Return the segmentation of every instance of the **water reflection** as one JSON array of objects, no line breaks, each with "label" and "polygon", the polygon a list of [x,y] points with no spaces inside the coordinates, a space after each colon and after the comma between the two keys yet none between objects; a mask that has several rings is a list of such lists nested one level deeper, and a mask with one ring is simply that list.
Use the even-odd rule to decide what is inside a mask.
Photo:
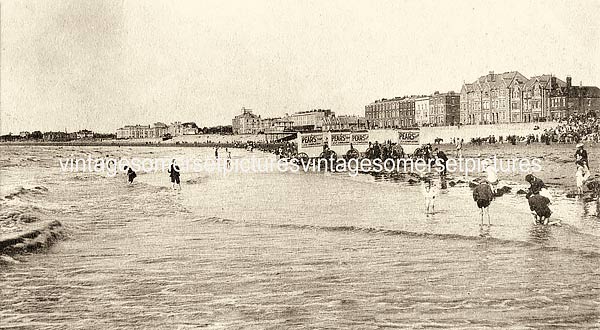
[{"label": "water reflection", "polygon": [[532,222],[531,226],[530,224],[529,232],[532,243],[533,242],[541,244],[548,242],[552,237],[552,226],[537,224]]},{"label": "water reflection", "polygon": [[485,224],[480,224],[479,227],[479,236],[482,237],[491,237],[490,233],[491,227],[491,225]]}]

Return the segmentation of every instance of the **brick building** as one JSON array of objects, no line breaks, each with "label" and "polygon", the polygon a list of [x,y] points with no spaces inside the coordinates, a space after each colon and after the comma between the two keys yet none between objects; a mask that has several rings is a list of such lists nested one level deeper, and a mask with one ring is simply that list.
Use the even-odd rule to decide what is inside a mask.
[{"label": "brick building", "polygon": [[415,101],[420,97],[416,96],[406,96],[404,97],[396,97],[392,99],[382,99],[365,106],[365,118],[367,122],[368,128],[393,128],[412,127],[417,126],[415,114]]},{"label": "brick building", "polygon": [[572,86],[572,78],[567,76],[565,85],[558,84],[557,88],[551,90],[549,94],[548,107],[549,118],[554,119],[562,119],[572,115],[580,115],[594,113],[596,116],[600,116],[600,88],[593,86]]},{"label": "brick building", "polygon": [[436,126],[455,125],[459,123],[460,119],[460,94],[451,91],[446,93],[440,93],[436,91],[429,99],[430,103],[429,107],[430,109],[430,123]]}]

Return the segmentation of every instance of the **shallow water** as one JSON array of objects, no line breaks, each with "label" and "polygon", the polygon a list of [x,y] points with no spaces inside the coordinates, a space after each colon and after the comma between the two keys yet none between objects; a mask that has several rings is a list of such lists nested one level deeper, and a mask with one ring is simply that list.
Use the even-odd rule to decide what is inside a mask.
[{"label": "shallow water", "polygon": [[[0,200],[3,215],[8,209],[46,219],[59,219],[66,227],[67,239],[40,253],[17,256],[18,264],[0,264],[0,326],[22,328],[224,328],[351,328],[364,329],[394,327],[483,329],[490,328],[600,328],[600,251],[598,240],[600,229],[595,202],[564,199],[555,191],[554,216],[564,221],[561,227],[534,226],[524,197],[511,193],[495,200],[491,207],[492,227],[481,227],[469,187],[459,186],[443,191],[438,198],[435,215],[426,216],[419,186],[407,184],[408,177],[360,175],[354,178],[342,173],[290,173],[234,174],[182,173],[183,191],[171,192],[167,174],[139,174],[134,185],[127,185],[123,176],[112,178],[90,173],[60,173],[57,157],[75,154],[182,157],[187,155],[210,156],[214,150],[189,148],[108,148],[2,147],[1,165],[2,197],[18,191],[14,198]],[[233,149],[233,157],[250,157],[248,152]],[[34,187],[45,187],[47,191],[36,192]]]}]

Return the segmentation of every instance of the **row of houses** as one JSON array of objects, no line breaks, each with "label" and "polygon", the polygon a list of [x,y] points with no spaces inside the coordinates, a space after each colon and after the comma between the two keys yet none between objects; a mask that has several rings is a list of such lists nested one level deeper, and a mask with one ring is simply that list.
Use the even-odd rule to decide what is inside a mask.
[{"label": "row of houses", "polygon": [[131,139],[154,138],[161,138],[167,136],[194,135],[199,133],[199,127],[193,122],[185,122],[187,123],[175,122],[168,125],[158,122],[151,125],[127,125],[121,128],[117,129],[116,134],[117,139]]},{"label": "row of houses", "polygon": [[416,95],[377,100],[365,106],[365,119],[369,128],[386,128],[467,124],[485,124],[542,121],[564,119],[572,115],[579,115],[592,113],[600,115],[600,89],[595,86],[573,86],[571,77],[566,77],[566,82],[548,74],[528,78],[516,71],[497,74],[492,72],[480,77],[472,83],[464,83],[459,94],[452,91],[445,93],[436,92],[431,95]]},{"label": "row of houses", "polygon": [[316,109],[308,111],[297,112],[290,115],[286,114],[285,117],[269,118],[263,118],[259,115],[254,114],[251,109],[241,108],[241,114],[234,117],[232,121],[233,134],[240,134],[281,133],[291,131],[337,130],[354,130],[366,128],[366,122],[363,118],[356,116],[336,116],[334,112],[329,109]]}]

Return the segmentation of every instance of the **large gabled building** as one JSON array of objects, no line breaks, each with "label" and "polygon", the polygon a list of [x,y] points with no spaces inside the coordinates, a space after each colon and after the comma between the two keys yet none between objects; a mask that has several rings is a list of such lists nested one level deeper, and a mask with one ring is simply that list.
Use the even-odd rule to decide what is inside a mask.
[{"label": "large gabled building", "polygon": [[544,74],[546,75],[534,76],[525,84],[523,91],[523,121],[525,122],[547,120],[552,118],[550,106],[551,102],[551,96],[554,95],[561,94],[561,90],[566,87],[566,83],[563,81],[549,74]]},{"label": "large gabled building", "polygon": [[490,73],[469,84],[463,84],[460,101],[460,110],[461,124],[486,124],[520,122],[530,122],[561,119],[574,115],[594,113],[600,116],[600,88],[593,86],[572,86],[571,77],[567,77],[565,82],[550,74],[534,76],[529,79],[518,72],[514,71],[500,74]]},{"label": "large gabled building", "polygon": [[523,111],[522,94],[525,84],[529,79],[517,71],[507,72],[496,75],[492,70],[488,75],[482,76],[472,83],[464,83],[461,90],[460,101],[460,118],[462,124],[487,124],[500,123],[519,122],[523,121]]}]

